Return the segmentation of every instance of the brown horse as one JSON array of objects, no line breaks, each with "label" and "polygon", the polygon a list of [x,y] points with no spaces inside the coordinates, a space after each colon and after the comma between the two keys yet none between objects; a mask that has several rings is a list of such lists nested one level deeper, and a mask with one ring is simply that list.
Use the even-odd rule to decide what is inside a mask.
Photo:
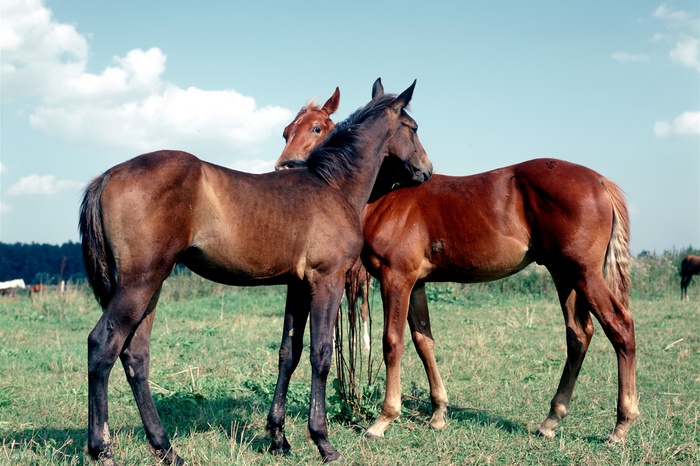
[{"label": "brown horse", "polygon": [[172,447],[158,415],[148,385],[150,336],[162,283],[178,262],[206,278],[229,285],[288,284],[288,289],[277,384],[266,427],[273,453],[288,453],[290,448],[284,433],[285,402],[289,380],[300,359],[306,322],[310,315],[312,373],[308,431],[325,462],[340,458],[328,438],[325,409],[325,386],[331,362],[333,330],[347,272],[358,258],[362,245],[360,216],[378,176],[383,159],[397,158],[411,175],[393,181],[419,183],[430,176],[432,167],[416,135],[416,122],[404,111],[413,94],[415,82],[401,94],[373,100],[342,123],[310,154],[305,168],[254,175],[222,168],[179,151],[161,151],[142,155],[114,167],[91,182],[82,201],[80,219],[83,254],[89,281],[104,311],[88,338],[88,379],[89,387],[88,453],[105,464],[114,465],[108,426],[108,379],[116,358],[120,358],[136,401],[151,449],[164,463],[185,464]]},{"label": "brown horse", "polygon": [[[315,98],[306,104],[298,113],[292,122],[284,128],[283,135],[286,143],[280,156],[275,164],[275,170],[287,169],[306,165],[306,160],[312,150],[321,143],[328,133],[334,128],[335,124],[329,117],[338,110],[340,95],[338,87],[321,108],[315,104]],[[349,310],[354,317],[356,311],[354,307],[361,297],[360,312],[363,328],[363,342],[365,349],[370,349],[370,339],[368,326],[370,281],[368,275],[359,258],[346,277],[345,289],[348,303],[353,304],[353,309]]]},{"label": "brown horse", "polygon": [[29,286],[29,295],[30,297],[34,297],[36,295],[41,295],[46,291],[47,287],[43,284],[39,283],[41,284],[34,284]]},{"label": "brown horse", "polygon": [[[335,123],[330,119],[330,115],[336,112],[339,106],[340,92],[337,86],[333,94],[321,108],[315,104],[315,99],[305,105],[290,124],[285,127],[283,134],[286,144],[279,158],[275,165],[275,169],[281,169],[306,165],[306,160],[311,151],[323,141],[326,136],[334,127]],[[284,164],[280,164],[279,160],[284,160]]]},{"label": "brown horse", "polygon": [[[367,206],[363,214],[364,247],[362,257],[369,271],[380,281],[384,310],[384,356],[387,373],[387,389],[380,417],[367,431],[368,437],[382,437],[387,427],[401,413],[400,361],[404,348],[403,336],[407,318],[415,347],[423,362],[429,380],[433,412],[430,425],[438,429],[445,426],[444,416],[447,405],[447,395],[436,364],[425,287],[428,281],[452,281],[471,283],[495,280],[517,273],[533,261],[546,266],[556,285],[566,324],[567,361],[548,415],[538,428],[540,434],[552,438],[559,421],[569,414],[569,406],[574,387],[593,333],[591,313],[597,318],[616,353],[618,362],[618,388],[617,421],[610,439],[621,440],[639,414],[636,384],[636,349],[633,320],[629,310],[629,218],[623,195],[614,183],[585,167],[554,159],[538,159],[481,174],[464,177],[435,176],[418,187],[395,190]],[[372,98],[383,96],[382,81],[376,80]]]},{"label": "brown horse", "polygon": [[700,274],[700,256],[692,255],[687,255],[683,260],[680,267],[681,285],[681,300],[689,300],[687,292],[687,289],[691,281],[693,275]]}]

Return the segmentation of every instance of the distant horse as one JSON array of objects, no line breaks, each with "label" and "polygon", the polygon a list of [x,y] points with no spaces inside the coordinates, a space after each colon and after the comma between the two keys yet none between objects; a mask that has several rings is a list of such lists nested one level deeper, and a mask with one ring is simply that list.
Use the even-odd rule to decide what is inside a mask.
[{"label": "distant horse", "polygon": [[[363,214],[364,249],[362,255],[365,266],[380,281],[384,312],[383,344],[387,375],[386,393],[380,417],[367,431],[367,437],[382,437],[389,424],[399,416],[401,408],[400,361],[404,348],[403,336],[407,319],[415,346],[429,379],[433,414],[429,425],[439,429],[444,427],[447,395],[436,364],[425,287],[428,281],[486,282],[515,274],[533,262],[547,266],[557,289],[566,327],[567,361],[547,418],[537,428],[541,435],[552,438],[559,421],[569,414],[569,406],[575,384],[594,331],[590,313],[596,317],[616,352],[618,363],[618,388],[617,421],[610,439],[621,440],[639,414],[636,384],[636,348],[633,319],[629,311],[629,216],[622,193],[614,183],[585,167],[554,159],[537,159],[485,173],[464,177],[435,176],[420,186],[392,191],[367,206]],[[381,81],[376,80],[372,98],[383,96]]]},{"label": "distant horse", "polygon": [[29,286],[29,296],[32,297],[43,294],[46,290],[47,289],[45,285],[43,284],[34,284]]},{"label": "distant horse", "polygon": [[223,168],[178,151],[160,151],[142,155],[114,167],[92,181],[87,188],[80,209],[80,228],[84,260],[89,282],[104,311],[88,338],[88,453],[108,465],[114,464],[108,427],[108,378],[116,359],[120,358],[137,404],[151,450],[166,463],[181,465],[185,463],[174,451],[158,415],[148,385],[150,336],[161,285],[178,262],[206,278],[229,285],[288,284],[287,296],[277,384],[266,427],[273,453],[289,453],[290,447],[284,433],[285,404],[289,380],[300,359],[306,322],[310,315],[312,373],[308,431],[325,462],[340,458],[328,438],[325,407],[325,389],[332,356],[332,338],[346,273],[356,261],[362,246],[360,215],[378,178],[382,160],[395,158],[407,167],[407,176],[392,182],[418,184],[429,177],[433,169],[416,134],[416,123],[405,110],[413,94],[415,82],[399,96],[391,95],[373,100],[336,127],[309,156],[305,168],[254,175]]},{"label": "distant horse", "polygon": [[[275,164],[275,170],[292,168],[306,165],[306,159],[314,148],[319,145],[336,124],[329,117],[338,110],[340,95],[338,87],[321,108],[315,103],[315,99],[311,101],[301,109],[291,123],[284,128],[283,135],[286,143],[280,156]],[[351,319],[356,314],[355,303],[361,302],[360,311],[363,329],[363,342],[365,349],[370,349],[370,339],[368,326],[370,281],[367,272],[358,258],[346,278],[345,286],[348,303],[352,303],[354,309],[349,309]]]},{"label": "distant horse", "polygon": [[680,267],[681,285],[681,300],[689,300],[687,292],[687,289],[691,281],[693,275],[700,274],[700,256],[692,255],[687,255],[683,260]]},{"label": "distant horse", "polygon": [[23,279],[15,279],[3,282],[0,282],[0,295],[7,295],[14,296],[18,289],[25,289],[26,287],[25,283]]}]

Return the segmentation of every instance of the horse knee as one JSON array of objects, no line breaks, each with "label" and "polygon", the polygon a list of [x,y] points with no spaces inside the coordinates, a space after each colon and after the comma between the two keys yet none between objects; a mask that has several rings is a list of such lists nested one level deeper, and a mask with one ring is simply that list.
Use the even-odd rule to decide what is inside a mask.
[{"label": "horse knee", "polygon": [[386,363],[394,362],[401,359],[404,351],[403,338],[389,334],[391,332],[386,332],[383,343],[383,348],[384,358]]},{"label": "horse knee", "polygon": [[318,348],[311,348],[310,361],[312,367],[312,371],[317,373],[319,376],[323,377],[327,376],[330,370],[332,359],[332,346],[329,344],[325,344]]}]

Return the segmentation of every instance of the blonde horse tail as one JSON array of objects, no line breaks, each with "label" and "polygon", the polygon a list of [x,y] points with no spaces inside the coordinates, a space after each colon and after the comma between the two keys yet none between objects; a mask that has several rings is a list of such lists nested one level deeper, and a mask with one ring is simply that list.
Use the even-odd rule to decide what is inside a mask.
[{"label": "blonde horse tail", "polygon": [[631,285],[629,240],[630,236],[630,223],[628,209],[622,192],[616,184],[609,180],[603,179],[603,184],[610,196],[613,209],[613,222],[611,235],[606,254],[604,266],[604,272],[607,284],[625,309],[629,309],[629,294]]},{"label": "blonde horse tail", "polygon": [[111,300],[116,284],[116,280],[114,272],[115,264],[112,254],[107,245],[102,219],[100,201],[104,186],[108,178],[108,174],[103,174],[92,181],[87,187],[81,204],[79,220],[79,228],[81,237],[83,258],[88,281],[98,302],[104,310]]}]

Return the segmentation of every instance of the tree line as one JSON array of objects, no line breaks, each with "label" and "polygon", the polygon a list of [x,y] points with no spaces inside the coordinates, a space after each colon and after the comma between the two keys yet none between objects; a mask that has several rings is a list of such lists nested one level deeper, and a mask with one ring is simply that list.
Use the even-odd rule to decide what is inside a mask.
[{"label": "tree line", "polygon": [[0,281],[6,281],[21,278],[28,284],[39,284],[51,285],[58,284],[61,280],[72,281],[82,281],[86,276],[82,258],[81,245],[72,241],[61,245],[39,244],[34,243],[30,244],[17,243],[13,244],[0,243]]}]

